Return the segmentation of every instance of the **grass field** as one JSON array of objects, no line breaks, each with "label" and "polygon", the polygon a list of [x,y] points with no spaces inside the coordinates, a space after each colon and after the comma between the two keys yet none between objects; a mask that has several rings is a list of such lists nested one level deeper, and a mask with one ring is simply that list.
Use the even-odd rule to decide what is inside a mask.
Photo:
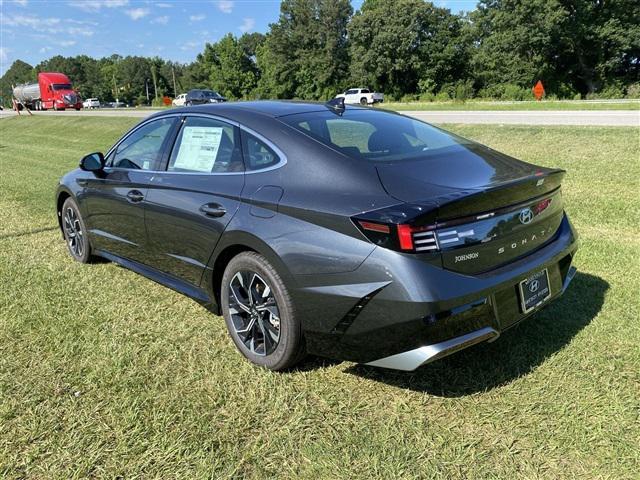
[{"label": "grass field", "polygon": [[293,479],[450,478],[576,478],[633,479],[640,470],[640,265],[639,128],[452,126],[448,128],[530,162],[568,169],[564,187],[566,205],[583,242],[575,263],[580,272],[564,297],[492,344],[481,345],[407,374],[314,359],[295,372],[278,374],[255,368],[242,359],[228,338],[222,321],[187,298],[108,262],[85,265],[71,262],[56,227],[52,196],[60,174],[76,166],[81,154],[105,148],[137,120],[128,118],[24,117],[0,120],[0,374],[0,478],[289,478]]},{"label": "grass field", "polygon": [[514,101],[510,102],[469,100],[465,102],[392,102],[385,102],[378,106],[382,108],[397,111],[440,111],[444,110],[457,111],[517,111],[576,110],[640,110],[640,101],[636,100],[610,102],[604,101],[577,101],[567,100],[559,101],[547,100],[539,102],[535,101]]}]

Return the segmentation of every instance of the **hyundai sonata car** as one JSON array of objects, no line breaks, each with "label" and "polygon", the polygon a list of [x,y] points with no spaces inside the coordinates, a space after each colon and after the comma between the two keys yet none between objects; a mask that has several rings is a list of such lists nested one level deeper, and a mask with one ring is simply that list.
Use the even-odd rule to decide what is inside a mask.
[{"label": "hyundai sonata car", "polygon": [[72,258],[87,263],[95,256],[104,257],[192,298],[223,316],[229,333],[238,350],[251,362],[277,371],[299,363],[306,353],[406,371],[480,342],[493,341],[507,329],[546,306],[565,291],[577,270],[571,264],[579,242],[564,209],[561,187],[564,171],[531,165],[412,118],[393,113],[346,105],[339,99],[325,104],[271,101],[228,103],[170,110],[149,117],[125,134],[108,152],[86,155],[78,168],[61,178],[55,199],[59,223]]}]

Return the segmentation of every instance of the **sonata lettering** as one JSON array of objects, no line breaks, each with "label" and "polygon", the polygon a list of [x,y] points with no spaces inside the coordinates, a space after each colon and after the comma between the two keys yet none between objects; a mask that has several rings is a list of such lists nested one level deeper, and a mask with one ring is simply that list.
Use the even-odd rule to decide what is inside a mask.
[{"label": "sonata lettering", "polygon": [[544,237],[547,231],[543,229],[537,234],[533,234],[529,237],[526,237],[521,240],[520,239],[520,243],[516,242],[511,243],[508,247],[499,247],[497,251],[498,255],[505,253],[506,250],[512,250],[516,249],[520,246],[524,246],[530,241],[535,242],[538,238],[538,234],[540,237]]}]

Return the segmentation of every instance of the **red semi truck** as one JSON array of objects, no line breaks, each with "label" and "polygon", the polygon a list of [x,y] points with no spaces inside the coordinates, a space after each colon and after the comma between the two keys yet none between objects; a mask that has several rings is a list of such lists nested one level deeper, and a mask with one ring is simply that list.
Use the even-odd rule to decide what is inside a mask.
[{"label": "red semi truck", "polygon": [[45,110],[49,109],[60,110],[71,108],[78,110],[82,109],[82,101],[79,95],[72,87],[71,82],[67,76],[61,73],[51,72],[42,72],[38,74],[38,83],[19,85],[13,88],[13,95],[18,104],[32,110]]}]

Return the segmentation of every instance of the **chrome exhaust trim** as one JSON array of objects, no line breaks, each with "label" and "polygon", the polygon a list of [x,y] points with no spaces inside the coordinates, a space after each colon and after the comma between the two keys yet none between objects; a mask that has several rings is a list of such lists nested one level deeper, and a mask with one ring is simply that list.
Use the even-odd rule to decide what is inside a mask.
[{"label": "chrome exhaust trim", "polygon": [[568,287],[571,282],[575,276],[577,272],[577,268],[573,266],[571,266],[568,271],[565,279],[563,283],[562,291],[564,294],[564,292]]},{"label": "chrome exhaust trim", "polygon": [[431,345],[424,346],[367,363],[366,365],[391,369],[407,371],[412,371],[425,364],[429,363],[476,344],[486,341],[492,341],[498,338],[499,332],[490,327],[486,327],[446,341]]}]

